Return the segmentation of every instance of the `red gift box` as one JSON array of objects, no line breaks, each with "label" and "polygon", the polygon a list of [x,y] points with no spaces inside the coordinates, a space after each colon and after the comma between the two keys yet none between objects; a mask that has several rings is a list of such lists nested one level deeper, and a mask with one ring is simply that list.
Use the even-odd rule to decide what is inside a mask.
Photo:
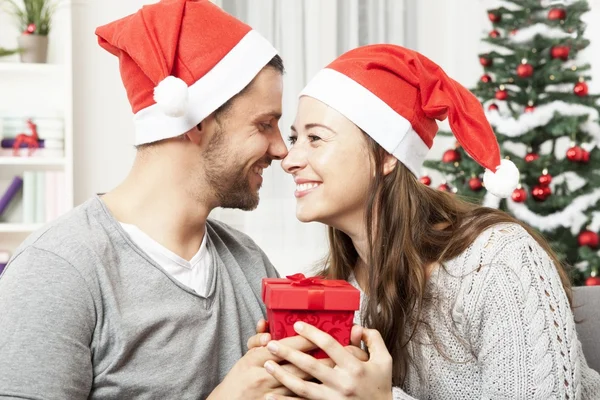
[{"label": "red gift box", "polygon": [[[263,278],[262,283],[262,298],[267,310],[267,323],[272,339],[277,340],[296,335],[292,325],[297,321],[303,321],[316,327],[332,336],[340,343],[345,346],[350,344],[350,333],[353,325],[354,313],[360,306],[360,291],[344,280],[328,280],[315,277],[306,278],[303,274],[296,274],[282,278]],[[317,358],[329,357],[322,350],[317,349],[308,353]]]}]

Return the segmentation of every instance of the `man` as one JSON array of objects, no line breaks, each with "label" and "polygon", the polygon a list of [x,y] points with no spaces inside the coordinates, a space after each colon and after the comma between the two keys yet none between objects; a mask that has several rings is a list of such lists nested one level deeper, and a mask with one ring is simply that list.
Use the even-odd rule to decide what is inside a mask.
[{"label": "man", "polygon": [[[277,124],[281,114],[283,63],[272,46],[256,32],[207,1],[165,0],[97,29],[99,45],[119,59],[122,79],[135,117],[137,155],[129,176],[111,192],[92,198],[27,239],[16,252],[0,280],[0,398],[39,399],[167,399],[214,399],[261,398],[279,384],[262,367],[267,360],[280,361],[261,346],[245,354],[247,340],[256,333],[255,323],[265,316],[260,294],[261,278],[278,276],[267,257],[250,238],[219,222],[206,219],[216,206],[251,210],[257,206],[262,170],[287,154]],[[294,339],[298,349],[306,348],[307,342]],[[280,386],[274,393],[286,393]]]}]

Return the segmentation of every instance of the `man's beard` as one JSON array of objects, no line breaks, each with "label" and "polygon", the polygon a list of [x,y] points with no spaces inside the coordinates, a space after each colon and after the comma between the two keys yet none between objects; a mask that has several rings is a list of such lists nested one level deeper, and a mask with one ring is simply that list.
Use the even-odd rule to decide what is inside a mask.
[{"label": "man's beard", "polygon": [[250,184],[248,175],[244,170],[244,166],[235,163],[235,158],[230,156],[225,142],[223,129],[219,128],[214,134],[207,146],[207,148],[204,158],[206,179],[211,188],[218,200],[220,207],[239,209],[246,211],[254,210],[259,205],[259,197],[258,190],[253,190]]}]

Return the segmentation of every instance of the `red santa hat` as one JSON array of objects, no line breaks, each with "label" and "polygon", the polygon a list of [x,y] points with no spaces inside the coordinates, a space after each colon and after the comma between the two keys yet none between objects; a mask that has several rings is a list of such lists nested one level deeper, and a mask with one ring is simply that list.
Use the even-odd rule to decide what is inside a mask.
[{"label": "red santa hat", "polygon": [[317,73],[300,94],[312,97],[337,110],[369,135],[388,152],[393,155],[418,177],[427,153],[432,146],[434,137],[438,130],[436,120],[442,121],[448,117],[450,126],[456,138],[468,154],[479,164],[485,168],[484,183],[487,190],[496,196],[509,197],[519,182],[519,171],[511,161],[501,158],[498,142],[492,129],[486,118],[481,104],[473,94],[450,77],[437,65],[419,53],[396,45],[378,44],[365,46],[348,51]]},{"label": "red santa hat", "polygon": [[134,114],[135,144],[142,144],[178,136],[191,129],[247,86],[261,70],[277,53],[273,46],[264,38],[250,27],[225,12],[208,0],[162,0],[157,3],[144,6],[138,12],[97,28],[96,32],[100,46],[119,58],[121,76]]}]

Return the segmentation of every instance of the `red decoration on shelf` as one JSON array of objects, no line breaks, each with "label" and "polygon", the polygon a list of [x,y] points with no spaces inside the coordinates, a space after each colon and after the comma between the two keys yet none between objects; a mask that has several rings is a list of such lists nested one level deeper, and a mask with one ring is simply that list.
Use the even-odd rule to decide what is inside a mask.
[{"label": "red decoration on shelf", "polygon": [[570,51],[570,47],[561,45],[559,46],[553,46],[551,49],[550,53],[552,58],[555,59],[563,59],[561,60],[565,61],[568,59]]},{"label": "red decoration on shelf", "polygon": [[539,184],[543,186],[547,186],[551,183],[552,179],[552,177],[550,174],[546,173],[542,175],[538,178],[538,180]]},{"label": "red decoration on shelf", "polygon": [[481,82],[485,83],[489,83],[492,82],[492,79],[490,75],[486,74],[481,77]]},{"label": "red decoration on shelf", "polygon": [[518,187],[518,188],[514,190],[511,196],[511,197],[514,202],[521,203],[525,202],[527,195],[526,191],[521,187]]},{"label": "red decoration on shelf", "polygon": [[588,246],[589,247],[594,249],[597,248],[600,243],[600,239],[597,233],[593,232],[589,230],[584,230],[579,234],[578,239],[578,243],[580,247]]},{"label": "red decoration on shelf", "polygon": [[438,186],[438,190],[439,190],[447,192],[451,192],[451,189],[449,185],[445,183],[442,184]]},{"label": "red decoration on shelf", "polygon": [[493,60],[489,58],[484,57],[480,57],[480,64],[485,67],[491,67],[493,64]]},{"label": "red decoration on shelf", "polygon": [[564,20],[566,17],[566,10],[561,8],[554,8],[549,11],[548,15],[548,19],[553,21],[560,20]]},{"label": "red decoration on shelf", "polygon": [[543,202],[544,201],[550,196],[551,192],[550,188],[547,186],[535,186],[532,190],[532,195],[535,200],[539,202]]},{"label": "red decoration on shelf", "polygon": [[500,32],[498,30],[494,30],[489,33],[489,37],[493,38],[497,38],[500,37]]},{"label": "red decoration on shelf", "polygon": [[430,177],[428,176],[423,176],[419,178],[420,182],[427,186],[431,185],[432,182]]},{"label": "red decoration on shelf", "polygon": [[469,185],[470,189],[474,191],[478,191],[482,189],[483,187],[481,179],[477,177],[472,177],[469,181]]},{"label": "red decoration on shelf", "polygon": [[577,146],[573,146],[567,150],[566,155],[567,159],[570,161],[574,162],[578,162],[582,160],[583,156],[583,151],[584,151],[581,147]]},{"label": "red decoration on shelf", "polygon": [[20,148],[23,143],[27,144],[27,148],[29,149],[28,154],[30,157],[39,147],[39,139],[37,129],[37,125],[30,119],[26,121],[32,135],[30,135],[23,133],[16,135],[15,140],[13,146],[13,156],[19,156]]},{"label": "red decoration on shelf", "polygon": [[587,286],[600,286],[600,277],[595,276],[591,276],[586,279],[585,284]]},{"label": "red decoration on shelf", "polygon": [[37,28],[35,24],[33,23],[29,23],[27,27],[23,34],[30,35],[30,34],[34,34]]},{"label": "red decoration on shelf", "polygon": [[461,160],[461,156],[459,152],[457,150],[453,149],[449,149],[443,154],[442,161],[445,163],[451,163],[458,162]]},{"label": "red decoration on shelf", "polygon": [[495,104],[493,103],[489,105],[488,108],[489,111],[498,111],[499,107]]},{"label": "red decoration on shelf", "polygon": [[495,94],[495,98],[498,100],[506,100],[508,97],[508,92],[504,89],[498,89]]},{"label": "red decoration on shelf", "polygon": [[531,105],[527,105],[524,110],[526,114],[527,113],[531,113],[535,111],[535,106],[534,106],[530,104]]},{"label": "red decoration on shelf", "polygon": [[540,158],[539,154],[535,153],[528,153],[525,157],[525,161],[528,162],[532,162]]},{"label": "red decoration on shelf", "polygon": [[578,82],[574,87],[573,92],[578,96],[583,97],[588,95],[589,88],[586,82]]},{"label": "red decoration on shelf", "polygon": [[534,69],[532,65],[525,62],[519,65],[516,70],[517,71],[517,75],[522,78],[528,78],[532,76],[534,71]]},{"label": "red decoration on shelf", "polygon": [[501,20],[502,19],[501,14],[498,14],[490,12],[489,14],[488,12],[488,17],[491,22],[495,23],[499,23]]}]

